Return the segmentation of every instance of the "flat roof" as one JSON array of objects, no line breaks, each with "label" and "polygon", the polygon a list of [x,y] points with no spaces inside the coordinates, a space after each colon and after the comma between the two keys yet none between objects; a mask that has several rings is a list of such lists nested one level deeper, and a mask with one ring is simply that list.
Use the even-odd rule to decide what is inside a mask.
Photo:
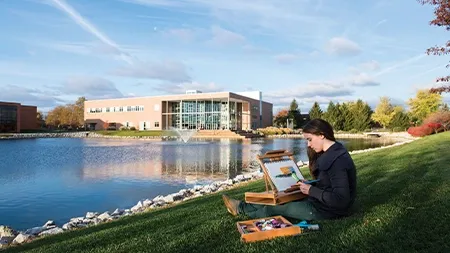
[{"label": "flat roof", "polygon": [[[211,98],[228,97],[231,95],[250,99],[255,100],[254,98],[248,97],[235,93],[227,91],[224,91],[220,92],[199,93],[183,94],[179,94],[161,95],[151,96],[129,97],[118,98],[102,99],[87,99],[86,102],[94,101],[98,101],[119,100],[133,99],[154,98],[158,98],[170,100],[171,99],[176,100],[180,100],[179,98],[180,96],[185,97],[192,97],[192,96],[204,98]],[[271,104],[271,103],[264,101],[263,102]]]}]

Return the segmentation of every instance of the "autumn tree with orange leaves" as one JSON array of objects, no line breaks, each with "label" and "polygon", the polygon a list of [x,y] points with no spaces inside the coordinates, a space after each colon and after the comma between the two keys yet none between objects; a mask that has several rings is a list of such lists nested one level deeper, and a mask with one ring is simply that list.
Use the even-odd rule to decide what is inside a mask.
[{"label": "autumn tree with orange leaves", "polygon": [[[417,1],[423,5],[430,5],[435,6],[434,13],[436,18],[430,21],[430,25],[436,25],[434,26],[445,27],[446,31],[450,31],[450,0],[419,0]],[[450,40],[443,46],[435,46],[427,49],[427,55],[446,55],[450,53]],[[436,93],[440,94],[446,92],[450,92],[450,85],[443,85],[436,88],[429,89],[431,93]],[[446,76],[437,78],[437,82],[450,82],[450,75]],[[449,63],[446,67],[448,68],[450,65]]]}]

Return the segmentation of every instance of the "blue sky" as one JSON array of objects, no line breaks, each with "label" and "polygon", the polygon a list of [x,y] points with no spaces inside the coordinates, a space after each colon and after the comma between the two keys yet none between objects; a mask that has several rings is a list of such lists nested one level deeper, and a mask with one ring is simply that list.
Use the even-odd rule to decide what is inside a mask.
[{"label": "blue sky", "polygon": [[[295,97],[303,112],[308,111],[314,101],[320,102],[324,109],[329,101],[340,102],[351,101],[360,98],[375,106],[381,96],[389,96],[393,103],[405,105],[406,101],[415,95],[417,89],[435,86],[435,78],[447,74],[447,57],[425,55],[427,47],[445,44],[449,34],[442,28],[429,26],[429,21],[433,19],[433,9],[411,0],[338,1],[328,0],[230,0],[224,1],[194,0],[4,0],[0,2],[1,43],[0,52],[0,100],[15,101],[38,106],[40,110],[47,111],[57,105],[72,102],[81,95],[91,99],[131,96],[146,96],[183,93],[189,89],[198,89],[204,92],[225,91],[235,92],[257,90],[263,91],[263,99],[274,104],[274,110],[287,106]],[[448,95],[445,100],[450,103]]]}]

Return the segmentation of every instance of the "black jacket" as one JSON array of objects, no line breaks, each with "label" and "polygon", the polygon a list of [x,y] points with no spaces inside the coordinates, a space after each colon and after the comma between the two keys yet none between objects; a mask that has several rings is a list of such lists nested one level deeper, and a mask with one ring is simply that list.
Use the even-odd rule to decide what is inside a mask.
[{"label": "black jacket", "polygon": [[315,171],[316,177],[321,180],[310,188],[308,200],[326,217],[331,218],[346,216],[350,214],[349,210],[355,201],[356,193],[356,169],[353,161],[350,155],[342,144],[338,142],[336,142],[317,159]]}]

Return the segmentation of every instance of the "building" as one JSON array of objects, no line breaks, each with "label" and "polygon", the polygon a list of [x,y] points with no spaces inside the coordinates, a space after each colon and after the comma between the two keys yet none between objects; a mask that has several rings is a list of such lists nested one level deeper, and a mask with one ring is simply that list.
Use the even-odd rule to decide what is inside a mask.
[{"label": "building", "polygon": [[20,132],[26,130],[33,130],[37,129],[37,106],[31,106],[21,105],[20,103],[4,102],[0,102],[0,132]]},{"label": "building", "polygon": [[122,126],[129,128],[134,127],[138,130],[163,130],[172,128],[219,130],[244,130],[255,129],[272,125],[273,105],[262,100],[262,93],[258,91],[237,93],[227,92],[204,93],[196,90],[190,90],[185,93],[187,94],[144,97],[124,98],[86,101],[84,105],[85,110],[84,114],[85,122],[90,129],[94,130],[107,129],[118,129]]}]

